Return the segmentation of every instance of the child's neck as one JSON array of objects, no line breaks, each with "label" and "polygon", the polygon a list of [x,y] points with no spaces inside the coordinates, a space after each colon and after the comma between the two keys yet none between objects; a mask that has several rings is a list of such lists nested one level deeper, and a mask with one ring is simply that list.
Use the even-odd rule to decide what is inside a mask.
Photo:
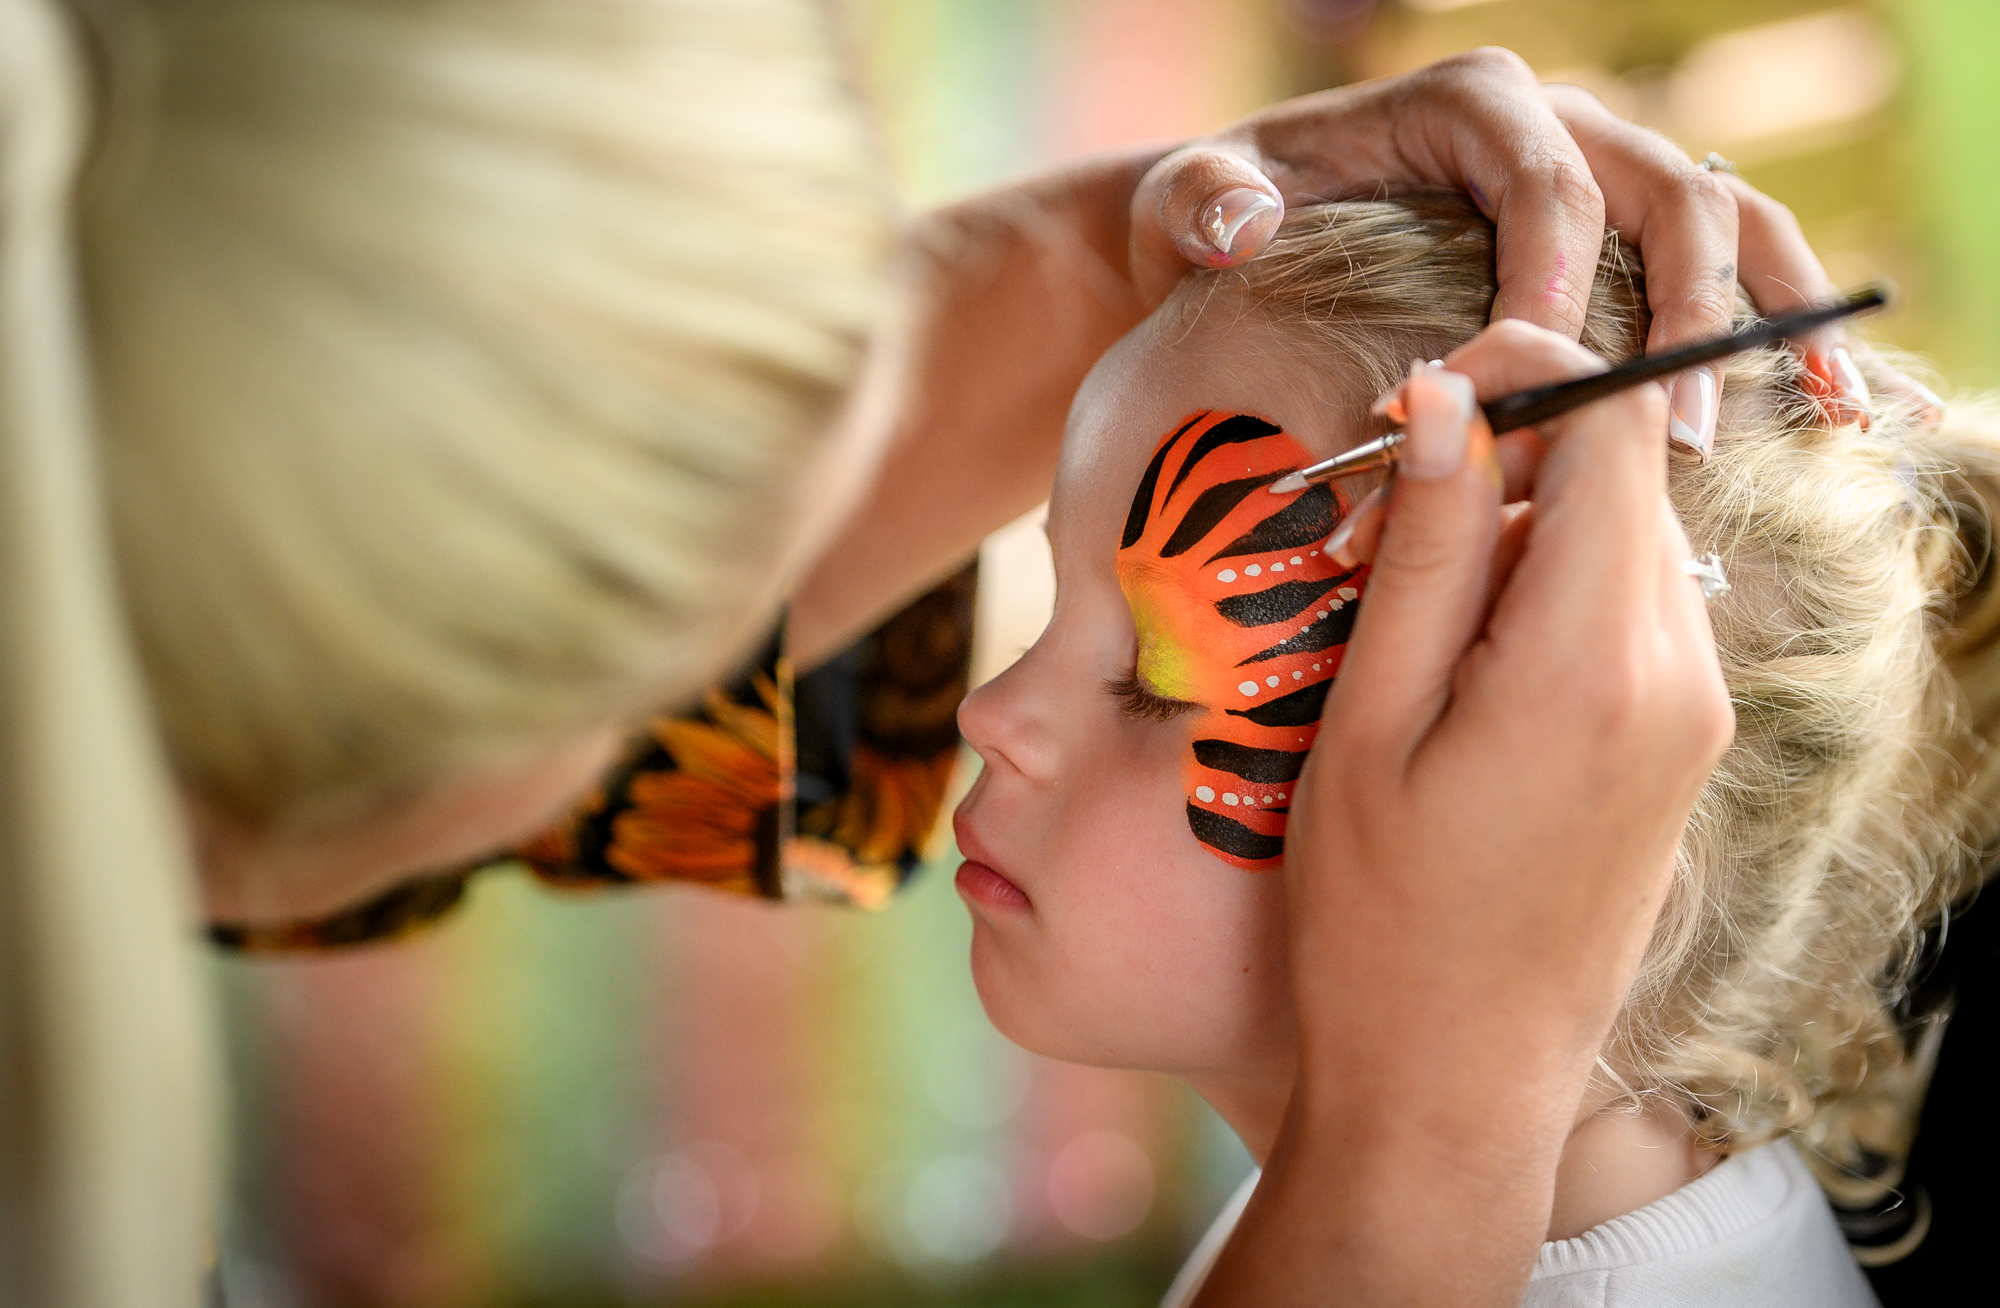
[{"label": "child's neck", "polygon": [[[1608,1102],[1583,1118],[1570,1135],[1558,1166],[1548,1240],[1567,1239],[1663,1198],[1705,1173],[1719,1157],[1702,1146],[1679,1109],[1657,1101],[1641,1111],[1618,1108]],[[1234,1081],[1206,1078],[1193,1086],[1237,1133],[1261,1167],[1277,1135],[1289,1092],[1272,1094],[1273,1080],[1260,1077]]]}]

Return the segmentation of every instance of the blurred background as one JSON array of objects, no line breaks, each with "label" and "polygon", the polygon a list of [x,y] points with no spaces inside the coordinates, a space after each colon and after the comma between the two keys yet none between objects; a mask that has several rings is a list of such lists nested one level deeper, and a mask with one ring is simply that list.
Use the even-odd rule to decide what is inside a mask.
[{"label": "blurred background", "polygon": [[[220,1239],[231,1308],[577,1308],[663,1306],[1154,1304],[1190,1245],[1250,1162],[1200,1102],[1163,1079],[1058,1065],[1014,1050],[984,1022],[964,964],[970,928],[951,886],[948,844],[898,902],[879,915],[762,905],[678,890],[564,899],[508,876],[489,878],[457,921],[427,939],[310,962],[215,962],[233,1080],[233,1190]],[[1575,82],[1699,156],[1715,149],[1796,212],[1839,283],[1894,277],[1904,299],[1871,333],[1928,355],[1954,387],[2000,384],[2000,5],[1983,0],[1318,0],[852,0],[856,41],[902,191],[912,207],[933,204],[1079,154],[1200,134],[1276,98],[1401,71],[1478,44],[1511,46],[1547,78]],[[1047,612],[1052,581],[1034,514],[987,542],[977,674],[991,676],[1033,641]]]}]

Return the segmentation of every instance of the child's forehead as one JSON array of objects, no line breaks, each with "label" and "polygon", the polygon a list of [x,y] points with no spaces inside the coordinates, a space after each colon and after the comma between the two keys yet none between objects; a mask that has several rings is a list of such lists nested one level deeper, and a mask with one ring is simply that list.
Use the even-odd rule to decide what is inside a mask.
[{"label": "child's forehead", "polygon": [[1342,417],[1353,405],[1340,397],[1338,360],[1306,360],[1289,348],[1273,348],[1276,329],[1260,320],[1239,318],[1168,331],[1157,318],[1122,340],[1098,362],[1075,396],[1065,433],[1051,505],[1050,532],[1060,549],[1086,549],[1110,562],[1135,490],[1162,444],[1194,414],[1205,412],[1255,415],[1284,430],[1318,456],[1351,443],[1350,423]]}]

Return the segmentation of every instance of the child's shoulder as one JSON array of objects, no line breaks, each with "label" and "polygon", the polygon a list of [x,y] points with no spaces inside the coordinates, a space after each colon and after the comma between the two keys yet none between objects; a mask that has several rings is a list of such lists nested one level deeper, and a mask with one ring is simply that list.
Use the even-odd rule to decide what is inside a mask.
[{"label": "child's shoulder", "polygon": [[1544,1244],[1523,1303],[1525,1308],[1695,1308],[1819,1306],[1823,1308],[1874,1308],[1877,1301],[1839,1231],[1825,1196],[1789,1140],[1735,1154],[1693,1182],[1643,1208],[1599,1225],[1575,1238]]},{"label": "child's shoulder", "polygon": [[[1849,1251],[1823,1193],[1788,1140],[1733,1155],[1679,1191],[1573,1238],[1544,1244],[1523,1300],[1523,1308],[1876,1308],[1879,1303]],[[1176,1278],[1161,1308],[1187,1308],[1236,1223],[1258,1179],[1254,1173],[1229,1200]]]}]

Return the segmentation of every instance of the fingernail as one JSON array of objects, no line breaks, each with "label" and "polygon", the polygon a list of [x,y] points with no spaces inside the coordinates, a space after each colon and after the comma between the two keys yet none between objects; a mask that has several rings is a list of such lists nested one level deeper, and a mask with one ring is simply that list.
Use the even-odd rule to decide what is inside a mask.
[{"label": "fingernail", "polygon": [[1834,383],[1840,392],[1842,401],[1849,411],[1849,417],[1865,431],[1869,428],[1872,409],[1872,397],[1866,382],[1855,363],[1850,351],[1844,346],[1836,346],[1829,352]]},{"label": "fingernail", "polygon": [[1887,388],[1892,395],[1898,394],[1912,405],[1913,411],[1912,419],[1918,426],[1933,427],[1943,422],[1945,414],[1944,400],[1920,382],[1899,373],[1892,373]]},{"label": "fingernail", "polygon": [[1845,347],[1822,348],[1814,346],[1804,351],[1801,387],[1809,398],[1815,401],[1825,422],[1836,425],[1857,421],[1866,429],[1869,411],[1866,386]]},{"label": "fingernail", "polygon": [[1323,546],[1327,556],[1338,566],[1346,569],[1357,565],[1344,556],[1352,541],[1355,528],[1354,518],[1351,514],[1347,519],[1343,520]]},{"label": "fingernail", "polygon": [[1231,256],[1247,231],[1250,236],[1267,235],[1266,228],[1276,229],[1280,205],[1267,193],[1249,188],[1234,188],[1223,193],[1204,210],[1201,225],[1212,246],[1224,257]]},{"label": "fingernail", "polygon": [[[1370,415],[1380,418],[1384,418],[1401,427],[1408,419],[1404,400],[1405,383],[1398,383],[1395,387],[1378,397],[1369,408]],[[1420,361],[1413,360],[1410,366],[1413,372],[1420,366]]]},{"label": "fingernail", "polygon": [[1719,398],[1717,380],[1713,369],[1698,367],[1679,374],[1673,381],[1670,402],[1668,436],[1670,441],[1696,453],[1705,462],[1712,451],[1719,411]]},{"label": "fingernail", "polygon": [[1455,475],[1464,466],[1477,399],[1470,378],[1431,364],[1413,364],[1411,375],[1403,388],[1408,416],[1400,463],[1400,471],[1417,479],[1444,479]]},{"label": "fingernail", "polygon": [[1351,570],[1371,561],[1378,545],[1385,520],[1389,483],[1375,489],[1355,504],[1323,547],[1328,558],[1338,567]]}]

